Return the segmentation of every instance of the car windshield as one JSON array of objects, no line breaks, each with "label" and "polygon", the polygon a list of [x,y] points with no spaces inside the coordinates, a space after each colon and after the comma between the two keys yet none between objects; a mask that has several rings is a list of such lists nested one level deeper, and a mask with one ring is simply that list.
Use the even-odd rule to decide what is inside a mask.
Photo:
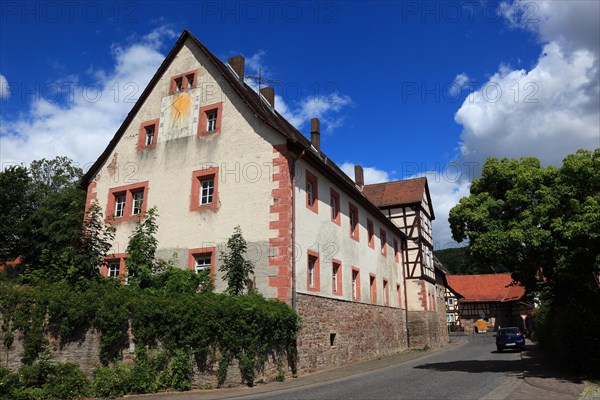
[{"label": "car windshield", "polygon": [[498,331],[498,335],[501,336],[518,335],[519,333],[519,332],[518,328],[503,328]]}]

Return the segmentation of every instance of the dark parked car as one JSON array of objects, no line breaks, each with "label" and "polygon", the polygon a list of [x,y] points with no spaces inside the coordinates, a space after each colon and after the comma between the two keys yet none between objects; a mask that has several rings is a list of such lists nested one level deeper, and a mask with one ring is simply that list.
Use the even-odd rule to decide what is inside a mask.
[{"label": "dark parked car", "polygon": [[525,345],[525,338],[518,327],[508,327],[504,328],[500,328],[496,333],[496,344],[498,353],[507,348],[518,349],[522,349]]}]

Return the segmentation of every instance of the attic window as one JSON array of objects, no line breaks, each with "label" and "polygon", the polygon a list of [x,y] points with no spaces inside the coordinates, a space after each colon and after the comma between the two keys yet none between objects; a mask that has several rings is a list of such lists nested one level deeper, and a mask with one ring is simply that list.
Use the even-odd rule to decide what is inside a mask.
[{"label": "attic window", "polygon": [[155,127],[154,125],[150,125],[150,126],[145,127],[145,136],[146,134],[145,146],[149,146],[153,144],[154,140]]},{"label": "attic window", "polygon": [[169,91],[169,95],[172,95],[178,93],[195,88],[197,84],[197,71],[190,71],[173,77],[172,77]]},{"label": "attic window", "polygon": [[179,92],[183,90],[183,78],[176,78],[175,81],[175,92]]},{"label": "attic window", "polygon": [[200,108],[199,115],[199,119],[197,136],[200,137],[205,135],[219,133],[221,129],[222,111],[222,102],[218,103],[204,106]]},{"label": "attic window", "polygon": [[142,123],[140,127],[138,140],[137,151],[150,150],[156,148],[158,137],[159,118],[154,120],[146,121]]},{"label": "attic window", "polygon": [[195,74],[188,74],[187,76],[186,74],[187,85],[187,89],[191,89],[195,87]]},{"label": "attic window", "polygon": [[217,122],[217,110],[213,110],[207,113],[207,125],[206,130],[207,132],[211,132],[216,130]]}]

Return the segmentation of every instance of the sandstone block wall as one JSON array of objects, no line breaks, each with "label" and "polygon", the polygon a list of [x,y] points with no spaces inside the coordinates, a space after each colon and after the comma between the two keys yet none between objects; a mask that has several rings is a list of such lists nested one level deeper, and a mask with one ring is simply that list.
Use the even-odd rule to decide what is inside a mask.
[{"label": "sandstone block wall", "polygon": [[406,330],[406,315],[404,309],[353,302],[328,298],[305,294],[297,294],[297,310],[303,319],[303,326],[298,336],[299,372],[310,372],[339,366],[349,362],[373,359],[377,357],[393,354],[407,349]]}]

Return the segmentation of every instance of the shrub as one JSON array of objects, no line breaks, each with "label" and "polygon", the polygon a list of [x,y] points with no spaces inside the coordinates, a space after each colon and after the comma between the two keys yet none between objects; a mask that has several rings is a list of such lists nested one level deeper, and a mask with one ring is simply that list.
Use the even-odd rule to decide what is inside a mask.
[{"label": "shrub", "polygon": [[99,366],[96,367],[93,373],[93,379],[91,385],[91,391],[92,395],[102,398],[111,398],[120,397],[129,392],[129,383],[131,371],[131,368],[121,363],[116,363],[113,367]]}]

